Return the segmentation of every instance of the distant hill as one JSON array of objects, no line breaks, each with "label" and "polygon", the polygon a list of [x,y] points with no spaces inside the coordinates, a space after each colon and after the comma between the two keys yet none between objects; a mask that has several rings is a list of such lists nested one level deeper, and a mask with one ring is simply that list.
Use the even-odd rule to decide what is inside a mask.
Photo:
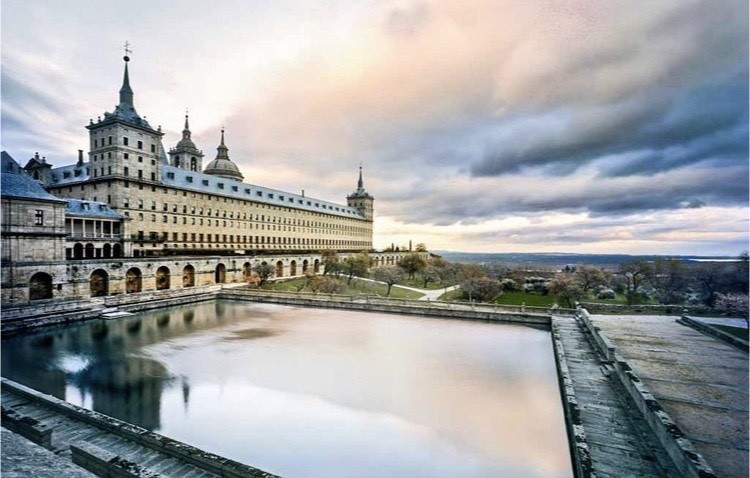
[{"label": "distant hill", "polygon": [[515,267],[529,267],[560,270],[567,265],[585,264],[605,268],[616,268],[622,263],[632,261],[653,261],[659,258],[668,258],[691,262],[725,262],[737,260],[735,256],[683,256],[649,255],[605,254],[542,253],[473,253],[449,251],[430,251],[450,261],[461,262],[492,264],[500,264]]}]

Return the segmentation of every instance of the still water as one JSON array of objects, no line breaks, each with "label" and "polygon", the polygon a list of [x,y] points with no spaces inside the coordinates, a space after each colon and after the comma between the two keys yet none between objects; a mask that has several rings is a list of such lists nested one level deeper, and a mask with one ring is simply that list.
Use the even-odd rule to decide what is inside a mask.
[{"label": "still water", "polygon": [[2,375],[66,400],[285,477],[570,477],[571,470],[551,342],[548,331],[523,326],[224,301],[216,301],[170,308],[109,321],[99,320],[2,340]]}]

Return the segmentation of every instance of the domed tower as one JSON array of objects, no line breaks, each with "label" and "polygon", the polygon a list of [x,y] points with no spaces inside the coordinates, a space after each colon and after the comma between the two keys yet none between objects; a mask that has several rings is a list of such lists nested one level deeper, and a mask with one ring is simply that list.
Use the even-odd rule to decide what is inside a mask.
[{"label": "domed tower", "polygon": [[243,180],[243,176],[236,165],[231,161],[228,155],[228,149],[225,145],[224,140],[224,129],[221,130],[221,142],[217,150],[217,157],[209,163],[203,173],[213,175],[232,180],[241,181]]},{"label": "domed tower", "polygon": [[191,133],[189,126],[188,116],[186,113],[184,128],[182,132],[182,139],[177,143],[175,147],[169,150],[169,161],[172,166],[199,172],[202,171],[202,161],[204,154],[196,146],[191,137]]},{"label": "domed tower", "polygon": [[359,172],[359,176],[357,188],[354,192],[347,197],[347,205],[356,209],[364,215],[365,219],[372,221],[374,214],[374,197],[372,196],[364,189],[362,173],[362,168],[360,165]]}]

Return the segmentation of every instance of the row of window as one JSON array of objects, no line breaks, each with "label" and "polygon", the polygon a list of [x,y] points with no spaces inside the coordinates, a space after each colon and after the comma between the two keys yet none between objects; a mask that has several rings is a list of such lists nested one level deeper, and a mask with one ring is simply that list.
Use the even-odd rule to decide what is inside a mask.
[{"label": "row of window", "polygon": [[[185,233],[181,233],[173,232],[171,235],[171,242],[227,243],[232,244],[257,244],[261,245],[270,244],[295,245],[322,246],[367,246],[369,241],[351,241],[328,239],[317,239],[293,237],[292,238],[269,236],[233,235],[221,234]],[[148,236],[148,241],[169,241],[170,233],[164,232],[151,231]],[[146,236],[144,231],[137,231],[139,232],[132,238],[138,242],[142,242],[146,240]]]},{"label": "row of window", "polygon": [[[104,146],[113,145],[113,136],[109,135],[107,138],[106,145],[103,137],[100,142],[96,137],[94,140],[94,149],[98,148],[99,146],[104,147]],[[129,146],[129,137],[122,137],[122,144],[125,146]],[[143,141],[137,140],[136,145],[137,149],[143,149]],[[154,153],[156,152],[156,145],[151,143],[150,148],[151,152]]]}]

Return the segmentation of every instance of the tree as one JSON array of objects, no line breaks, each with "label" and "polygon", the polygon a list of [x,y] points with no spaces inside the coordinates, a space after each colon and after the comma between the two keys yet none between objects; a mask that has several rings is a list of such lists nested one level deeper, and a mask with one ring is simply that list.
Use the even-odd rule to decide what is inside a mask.
[{"label": "tree", "polygon": [[416,243],[415,250],[417,252],[427,252],[427,248],[425,244],[423,243],[418,243],[417,245]]},{"label": "tree", "polygon": [[307,277],[306,285],[313,293],[317,293],[321,286],[321,281],[322,281],[320,276],[315,274],[309,274],[305,276]]},{"label": "tree", "polygon": [[619,272],[625,280],[624,283],[627,302],[631,305],[637,301],[640,296],[643,281],[644,281],[649,270],[649,264],[645,261],[630,261],[619,265]]},{"label": "tree", "polygon": [[514,280],[510,278],[505,278],[500,281],[500,284],[503,291],[509,292],[518,290],[518,283]]},{"label": "tree", "polygon": [[565,301],[566,305],[570,308],[574,308],[574,303],[584,295],[583,290],[576,279],[567,274],[558,274],[548,283],[549,293],[556,295],[561,299]]},{"label": "tree", "polygon": [[340,293],[343,289],[343,285],[335,277],[326,276],[321,278],[320,282],[319,287],[320,292],[334,294]]},{"label": "tree", "polygon": [[717,293],[716,298],[715,307],[725,313],[731,315],[744,318],[747,322],[748,320],[749,310],[748,295],[739,293],[729,293],[727,294]]},{"label": "tree", "polygon": [[426,288],[428,284],[432,282],[436,282],[440,280],[440,277],[437,269],[432,265],[428,265],[423,269],[422,273],[423,284],[423,288]]},{"label": "tree", "polygon": [[501,294],[502,290],[501,286],[498,280],[488,277],[480,277],[482,278],[475,279],[471,285],[472,290],[475,300],[482,302],[492,302]]},{"label": "tree", "polygon": [[353,276],[363,277],[367,275],[368,270],[370,266],[370,259],[368,254],[364,250],[358,254],[346,257],[343,262],[341,269],[348,277],[347,285],[351,283]]},{"label": "tree", "polygon": [[402,268],[404,272],[408,274],[410,279],[413,279],[415,274],[423,270],[426,265],[426,261],[420,254],[416,253],[410,253],[402,258],[398,263],[398,266]]},{"label": "tree", "polygon": [[335,274],[338,270],[339,260],[337,251],[330,249],[326,249],[321,252],[321,258],[324,268],[323,275]]},{"label": "tree", "polygon": [[657,299],[663,304],[678,304],[683,302],[687,283],[687,272],[683,262],[673,259],[667,259],[657,258],[650,266],[647,270],[646,279],[649,284],[654,290]]},{"label": "tree", "polygon": [[403,276],[402,270],[396,266],[385,266],[383,267],[379,267],[372,270],[372,274],[374,279],[384,283],[387,285],[387,292],[386,296],[390,296],[392,286],[401,280]]},{"label": "tree", "polygon": [[585,296],[592,290],[599,286],[603,286],[608,285],[610,279],[609,274],[605,271],[589,265],[578,265],[574,273],[574,276],[578,281]]},{"label": "tree", "polygon": [[274,274],[275,270],[273,266],[265,262],[260,263],[252,267],[252,271],[257,274],[260,280],[259,283],[261,286]]}]

